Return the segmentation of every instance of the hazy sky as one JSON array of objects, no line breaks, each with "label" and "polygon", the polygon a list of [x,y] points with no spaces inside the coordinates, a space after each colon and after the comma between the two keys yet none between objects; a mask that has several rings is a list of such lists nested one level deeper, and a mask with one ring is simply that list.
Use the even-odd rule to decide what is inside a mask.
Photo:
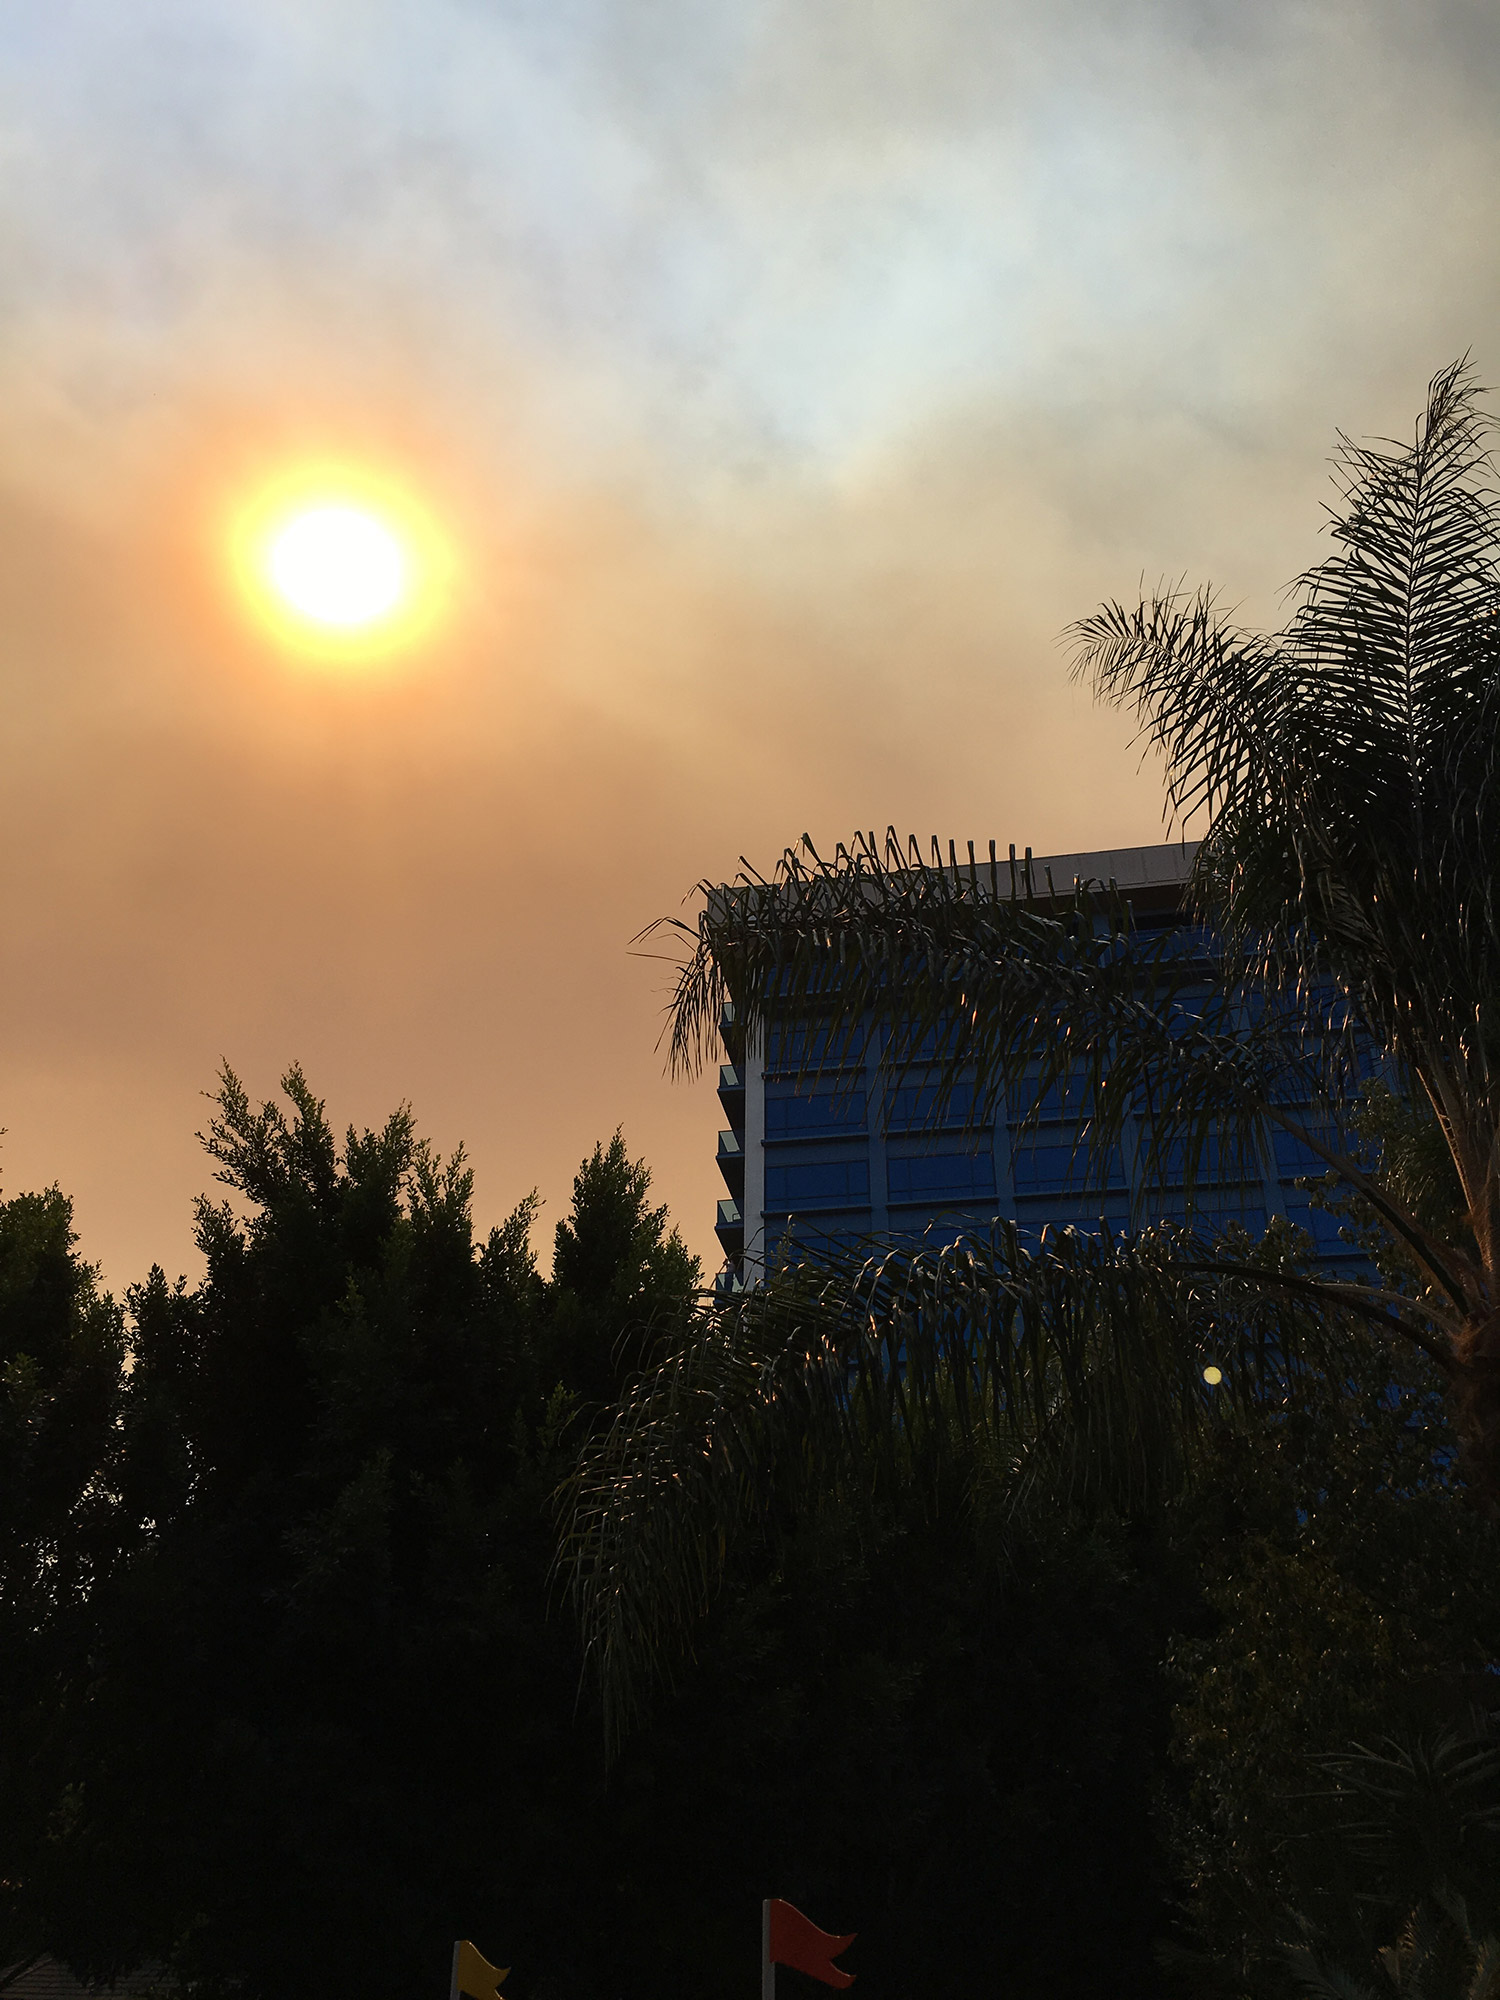
[{"label": "hazy sky", "polygon": [[[1429,374],[1462,349],[1500,373],[1500,13],[1490,0],[1212,0],[986,0],[534,0],[14,0],[0,12],[0,585],[4,646],[0,1115],[6,1192],[60,1180],[111,1283],[191,1268],[190,1197],[207,1179],[193,1136],[221,1057],[260,1095],[299,1057],[338,1121],[374,1122],[405,1097],[438,1144],[469,1143],[485,1223],[538,1184],[550,1233],[580,1155],[621,1122],[694,1246],[713,1258],[713,1089],[667,1082],[658,1050],[663,967],[628,953],[631,935],[747,855],[764,866],[805,830],[831,843],[857,824],[1069,850],[1157,838],[1160,794],[1120,718],[1097,714],[1068,682],[1056,633],[1100,597],[1164,575],[1211,576],[1255,618],[1276,618],[1279,585],[1315,555],[1332,432],[1407,431]],[[443,523],[459,563],[453,616],[398,668],[362,675],[289,661],[248,616],[226,579],[224,522],[238,500],[300,462],[334,456],[398,481]]]}]

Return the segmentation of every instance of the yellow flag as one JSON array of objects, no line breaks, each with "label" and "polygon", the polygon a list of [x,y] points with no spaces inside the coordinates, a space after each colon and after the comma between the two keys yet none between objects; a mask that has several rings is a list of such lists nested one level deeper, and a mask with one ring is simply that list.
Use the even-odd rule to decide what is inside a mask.
[{"label": "yellow flag", "polygon": [[499,1990],[501,1984],[509,1975],[510,1968],[498,1969],[488,1963],[469,1940],[455,1942],[453,1963],[452,1996],[465,1995],[471,2000],[502,2000]]}]

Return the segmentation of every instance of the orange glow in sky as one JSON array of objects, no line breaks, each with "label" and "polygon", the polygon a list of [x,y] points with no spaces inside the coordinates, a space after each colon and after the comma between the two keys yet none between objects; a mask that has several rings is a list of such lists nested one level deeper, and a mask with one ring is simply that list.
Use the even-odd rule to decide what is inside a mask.
[{"label": "orange glow in sky", "polygon": [[672,1086],[658,1042],[671,969],[628,941],[659,916],[693,917],[692,884],[771,864],[806,829],[824,852],[862,826],[1068,853],[1161,839],[1160,764],[1132,748],[1137,724],[1069,680],[1056,639],[1071,620],[1166,576],[1221,583],[1250,627],[1283,622],[1282,583],[1315,561],[1333,430],[1406,436],[1430,374],[1471,343],[1494,381],[1500,264],[1500,11],[1447,0],[1422,11],[1359,0],[1239,7],[827,0],[825,5],[365,6],[336,1],[73,0],[0,12],[0,108],[7,273],[0,366],[0,887],[0,1177],[6,1197],[59,1182],[117,1294],[151,1268],[197,1272],[192,1202],[213,1174],[194,1137],[221,1057],[260,1101],[296,1057],[342,1131],[409,1099],[436,1145],[469,1144],[484,1227],[539,1185],[542,1264],[580,1160],[618,1125],[709,1274],[717,1267],[714,1077]]},{"label": "orange glow in sky", "polygon": [[286,649],[335,661],[359,661],[405,651],[429,632],[444,608],[452,564],[447,544],[420,506],[394,486],[356,473],[319,471],[289,477],[263,492],[239,514],[231,533],[239,585],[257,618]]}]

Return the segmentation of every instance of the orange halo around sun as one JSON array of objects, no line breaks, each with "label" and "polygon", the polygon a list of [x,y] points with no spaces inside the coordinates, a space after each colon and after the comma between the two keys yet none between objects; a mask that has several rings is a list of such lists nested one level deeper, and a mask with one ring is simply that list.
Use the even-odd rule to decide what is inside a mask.
[{"label": "orange halo around sun", "polygon": [[233,562],[240,586],[259,621],[289,650],[334,662],[360,663],[405,651],[431,630],[444,608],[452,564],[447,545],[426,513],[395,485],[344,469],[321,467],[275,481],[239,512],[232,529]]}]

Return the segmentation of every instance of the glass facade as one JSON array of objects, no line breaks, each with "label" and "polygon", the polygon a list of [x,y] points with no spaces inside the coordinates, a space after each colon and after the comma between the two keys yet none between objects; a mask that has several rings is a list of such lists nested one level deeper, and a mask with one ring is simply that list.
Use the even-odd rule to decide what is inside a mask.
[{"label": "glass facade", "polygon": [[[1101,1156],[1078,1139],[1089,1106],[1081,1088],[1054,1085],[1038,1100],[1039,1083],[1016,1079],[997,1112],[981,1130],[972,1122],[972,1095],[962,1083],[941,1098],[936,1081],[908,1068],[896,1083],[881,1068],[881,1049],[875,1034],[795,1028],[773,1032],[763,1051],[744,1047],[731,1017],[723,1024],[729,1061],[720,1070],[719,1095],[725,1121],[718,1156],[730,1199],[720,1203],[718,1235],[726,1257],[720,1286],[734,1290],[777,1259],[791,1230],[797,1242],[855,1244],[898,1236],[940,1240],[987,1227],[997,1213],[1013,1220],[1034,1240],[1046,1226],[1121,1229],[1129,1223],[1133,1189],[1140,1219],[1186,1219],[1181,1146],[1148,1159],[1141,1120],[1128,1121],[1122,1144]],[[1295,1135],[1277,1131],[1252,1158],[1210,1141],[1197,1166],[1192,1209],[1199,1220],[1236,1221],[1259,1234],[1274,1215],[1285,1215],[1308,1231],[1320,1261],[1354,1268],[1364,1259],[1297,1181],[1323,1171],[1320,1158]],[[1176,845],[1056,857],[1033,865],[1060,883],[1078,877],[1114,881],[1133,902],[1137,923],[1171,929],[1185,954],[1208,956],[1213,941],[1180,916],[1192,849]]]}]

